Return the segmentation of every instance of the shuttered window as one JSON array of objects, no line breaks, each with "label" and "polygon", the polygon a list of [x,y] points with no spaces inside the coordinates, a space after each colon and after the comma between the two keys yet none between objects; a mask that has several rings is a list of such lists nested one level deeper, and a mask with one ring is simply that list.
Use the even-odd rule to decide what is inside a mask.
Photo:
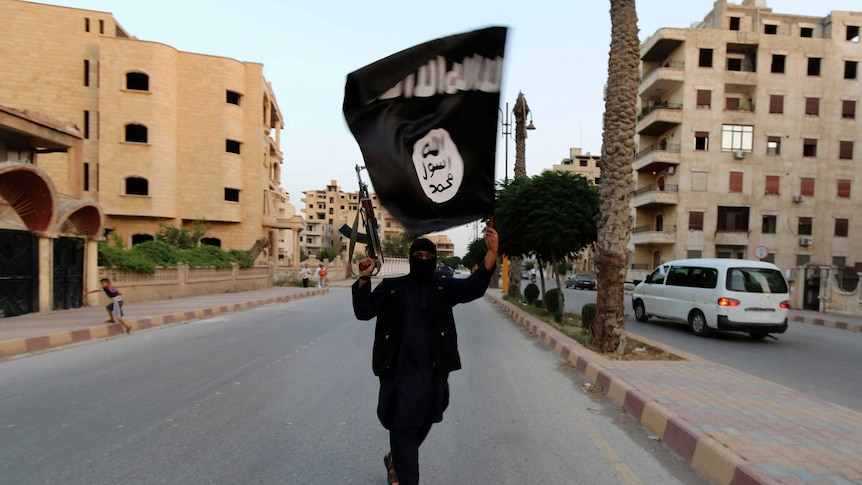
[{"label": "shuttered window", "polygon": [[711,104],[711,91],[707,90],[697,90],[697,108],[710,108]]},{"label": "shuttered window", "polygon": [[839,159],[853,159],[854,141],[839,141]]},{"label": "shuttered window", "polygon": [[729,193],[741,193],[743,190],[743,172],[730,172],[729,177]]},{"label": "shuttered window", "polygon": [[837,198],[849,198],[851,191],[851,180],[837,180]]},{"label": "shuttered window", "polygon": [[838,218],[840,219],[835,219],[835,223],[834,234],[837,237],[847,237],[849,232],[849,219]]},{"label": "shuttered window", "polygon": [[850,100],[843,100],[842,103],[842,118],[849,119],[854,119],[856,110],[856,101]]},{"label": "shuttered window", "polygon": [[708,172],[692,172],[691,191],[708,191]]},{"label": "shuttered window", "polygon": [[784,95],[770,95],[770,104],[769,113],[778,114],[783,113],[783,107]]},{"label": "shuttered window", "polygon": [[780,195],[779,187],[780,188],[780,176],[766,175],[765,194],[768,195]]},{"label": "shuttered window", "polygon": [[725,109],[731,111],[738,111],[740,108],[740,100],[739,98],[735,98],[729,97],[731,98],[726,98],[726,102]]},{"label": "shuttered window", "polygon": [[689,230],[696,231],[703,231],[704,212],[700,211],[689,211]]},{"label": "shuttered window", "polygon": [[805,114],[812,116],[819,116],[820,98],[814,98],[807,97],[805,100]]},{"label": "shuttered window", "polygon": [[811,178],[803,177],[800,184],[800,195],[813,197],[815,193],[815,178]]}]

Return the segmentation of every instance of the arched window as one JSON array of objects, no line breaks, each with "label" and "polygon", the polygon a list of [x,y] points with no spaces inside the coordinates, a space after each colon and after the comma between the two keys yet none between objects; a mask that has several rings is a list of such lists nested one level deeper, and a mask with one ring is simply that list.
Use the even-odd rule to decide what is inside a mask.
[{"label": "arched window", "polygon": [[127,124],[125,127],[125,141],[129,142],[144,143],[148,143],[148,130],[146,126],[138,124]]},{"label": "arched window", "polygon": [[148,234],[134,234],[132,237],[132,246],[143,243],[144,242],[151,241],[155,240],[153,236]]},{"label": "arched window", "polygon": [[125,183],[126,181],[125,193],[128,195],[141,195],[145,196],[148,195],[148,180],[144,178],[136,177],[127,177]]},{"label": "arched window", "polygon": [[206,245],[218,247],[220,248],[221,247],[221,243],[220,239],[216,238],[208,237],[207,238],[203,238],[199,241],[202,245]]},{"label": "arched window", "polygon": [[126,89],[130,90],[149,91],[149,77],[147,74],[139,72],[130,72],[126,74]]},{"label": "arched window", "polygon": [[662,214],[658,214],[655,219],[656,225],[656,232],[663,232],[664,230],[663,226],[664,218]]}]

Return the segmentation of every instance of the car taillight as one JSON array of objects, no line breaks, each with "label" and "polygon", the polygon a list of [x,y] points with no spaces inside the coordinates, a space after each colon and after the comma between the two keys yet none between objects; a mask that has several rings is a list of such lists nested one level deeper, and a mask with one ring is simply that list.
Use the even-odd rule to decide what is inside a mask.
[{"label": "car taillight", "polygon": [[785,309],[789,309],[790,307],[790,302],[788,301],[782,301],[779,305],[780,308]]},{"label": "car taillight", "polygon": [[720,298],[717,302],[719,306],[731,307],[735,307],[740,305],[740,301],[735,299],[727,298]]}]

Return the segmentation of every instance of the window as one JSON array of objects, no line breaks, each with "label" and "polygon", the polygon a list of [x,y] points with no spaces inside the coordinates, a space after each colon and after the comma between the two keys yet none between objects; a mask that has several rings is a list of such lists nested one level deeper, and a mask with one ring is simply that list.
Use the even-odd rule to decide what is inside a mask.
[{"label": "window", "polygon": [[83,83],[84,81],[84,86],[89,86],[90,84],[90,64],[89,60],[84,60],[84,76]]},{"label": "window", "polygon": [[224,188],[224,200],[232,202],[239,202],[240,193],[240,189],[228,188]]},{"label": "window", "polygon": [[786,55],[775,54],[772,56],[771,73],[784,73],[785,69]]},{"label": "window", "polygon": [[718,207],[717,231],[722,232],[748,232],[749,207],[723,207]]},{"label": "window", "polygon": [[138,72],[130,72],[126,74],[126,89],[130,90],[149,91],[149,77],[147,74]]},{"label": "window", "polygon": [[707,151],[709,143],[709,132],[695,132],[694,145],[694,150],[699,151]]},{"label": "window", "polygon": [[689,211],[689,230],[694,231],[703,231],[704,212],[700,211]]},{"label": "window", "polygon": [[839,159],[849,160],[853,159],[854,143],[853,141],[839,141]]},{"label": "window", "polygon": [[817,139],[803,139],[803,157],[816,157],[817,153]]},{"label": "window", "polygon": [[221,241],[219,238],[209,237],[205,237],[200,239],[201,246],[202,245],[204,245],[217,247],[221,247]]},{"label": "window", "polygon": [[727,57],[727,71],[742,71],[742,64],[743,58],[737,57]]},{"label": "window", "polygon": [[783,113],[783,105],[784,95],[770,95],[770,102],[769,113],[774,114],[779,114]]},{"label": "window", "polygon": [[132,234],[132,246],[134,246],[146,242],[155,240],[153,236],[149,234]]},{"label": "window", "polygon": [[125,127],[125,142],[144,143],[148,143],[148,130],[146,126],[138,124],[127,124]]},{"label": "window", "polygon": [[697,108],[704,109],[709,109],[711,106],[711,90],[697,90]]},{"label": "window", "polygon": [[848,237],[849,227],[849,219],[841,218],[836,218],[834,228],[834,236],[839,237]]},{"label": "window", "polygon": [[809,255],[801,254],[797,254],[796,257],[796,267],[805,266],[810,263],[811,256]]},{"label": "window", "polygon": [[588,165],[588,161],[586,160],[579,160],[579,166],[583,167],[587,167]]},{"label": "window", "polygon": [[800,195],[811,197],[815,196],[815,178],[803,177],[800,182]]},{"label": "window", "polygon": [[240,105],[241,96],[242,95],[238,93],[227,89],[226,94],[226,101],[227,103],[236,105]]},{"label": "window", "polygon": [[847,119],[855,119],[856,105],[856,101],[852,100],[842,100],[842,118]]},{"label": "window", "polygon": [[808,76],[820,76],[821,66],[821,58],[817,57],[811,57],[813,58],[808,58],[808,62],[807,73]]},{"label": "window", "polygon": [[813,36],[813,28],[807,27],[802,27],[800,30],[800,37],[807,38],[812,38]]},{"label": "window", "polygon": [[764,25],[764,33],[768,35],[776,35],[778,31],[778,26],[773,24],[768,24]]},{"label": "window", "polygon": [[686,258],[693,259],[697,259],[702,258],[702,251],[700,250],[693,250],[689,249],[686,254],[687,254]]},{"label": "window", "polygon": [[83,165],[83,191],[90,191],[90,174],[89,172],[90,168],[90,164],[85,162]]},{"label": "window", "polygon": [[837,180],[837,198],[850,198],[851,190],[851,180]]},{"label": "window", "polygon": [[706,67],[710,68],[713,67],[713,49],[701,48],[699,51],[699,67]]},{"label": "window", "polygon": [[811,235],[813,226],[813,217],[799,217],[798,220],[798,230],[797,228],[798,235]]},{"label": "window", "polygon": [[729,111],[736,111],[740,110],[741,102],[740,98],[732,97],[728,97],[725,101],[725,109]]},{"label": "window", "polygon": [[766,175],[765,191],[765,195],[780,195],[780,177],[773,175]]},{"label": "window", "polygon": [[859,64],[855,61],[845,61],[844,79],[857,79],[857,66]]},{"label": "window", "polygon": [[753,126],[741,125],[723,125],[722,130],[722,151],[736,151],[738,150],[751,151],[753,144]]},{"label": "window", "polygon": [[780,155],[781,151],[781,136],[768,136],[767,139],[767,155]]},{"label": "window", "polygon": [[100,34],[104,34],[104,20],[99,20],[99,28]]},{"label": "window", "polygon": [[852,42],[860,42],[860,26],[847,26],[846,36],[846,40]]},{"label": "window", "polygon": [[691,190],[696,192],[701,191],[708,191],[708,172],[694,171],[691,174]]},{"label": "window", "polygon": [[90,137],[90,114],[88,110],[84,110],[84,132],[83,134],[85,139],[89,139]]},{"label": "window", "polygon": [[227,139],[226,144],[225,152],[239,154],[241,153],[241,143],[235,140]]},{"label": "window", "polygon": [[762,222],[762,234],[775,234],[777,229],[777,215],[763,215]]},{"label": "window", "polygon": [[85,20],[84,24],[85,32],[90,32],[90,19],[88,18],[83,19]]},{"label": "window", "polygon": [[135,195],[148,196],[148,180],[144,178],[136,177],[128,177],[125,181],[125,191],[126,195]]},{"label": "window", "polygon": [[729,30],[736,31],[740,30],[740,17],[730,17],[729,28]]},{"label": "window", "polygon": [[812,116],[819,116],[820,98],[816,98],[806,97],[805,100],[805,115]]},{"label": "window", "polygon": [[729,193],[741,193],[743,190],[743,172],[730,172],[729,177]]}]

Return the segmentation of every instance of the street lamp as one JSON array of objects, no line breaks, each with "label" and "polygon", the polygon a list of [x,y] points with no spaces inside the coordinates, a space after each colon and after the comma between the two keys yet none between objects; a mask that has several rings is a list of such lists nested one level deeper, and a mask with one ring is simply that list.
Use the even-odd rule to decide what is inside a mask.
[{"label": "street lamp", "polygon": [[504,181],[508,183],[508,142],[511,131],[512,122],[511,115],[512,113],[509,109],[509,105],[507,101],[505,113],[501,108],[497,107],[500,114],[500,119],[502,126],[502,134],[505,139],[505,172]]}]

